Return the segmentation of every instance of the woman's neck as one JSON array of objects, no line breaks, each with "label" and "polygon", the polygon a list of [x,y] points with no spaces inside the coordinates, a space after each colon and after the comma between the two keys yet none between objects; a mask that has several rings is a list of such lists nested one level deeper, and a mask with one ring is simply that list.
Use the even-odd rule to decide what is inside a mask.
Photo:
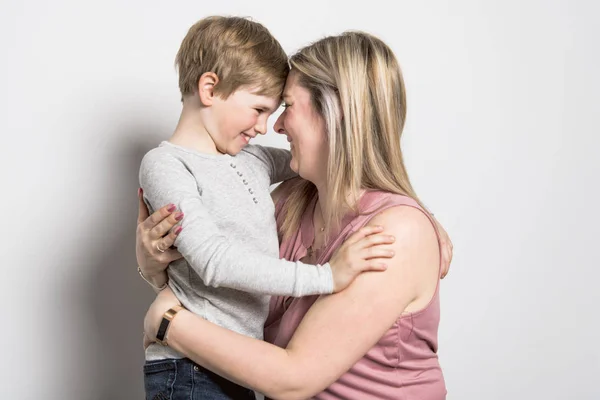
[{"label": "woman's neck", "polygon": [[[324,216],[326,211],[330,206],[330,191],[326,184],[322,184],[320,185],[313,182],[317,188],[318,194],[318,198],[317,203],[315,209],[320,206],[320,211]],[[347,193],[344,198],[345,198],[348,204],[354,204],[358,202],[365,192],[365,189],[360,189],[357,194],[355,199],[353,193]]]},{"label": "woman's neck", "polygon": [[[318,196],[315,206],[313,217],[313,221],[315,221],[315,229],[317,232],[321,228],[327,228],[325,219],[325,215],[329,215],[327,212],[332,205],[330,203],[330,190],[326,184],[318,184],[313,182],[317,188]],[[347,208],[347,204],[353,204],[357,203],[365,192],[362,188],[358,193],[356,199],[351,193],[347,193],[345,197],[346,201],[341,207]],[[321,225],[317,226],[319,221],[322,221]],[[346,210],[347,213],[350,210]]]},{"label": "woman's neck", "polygon": [[320,213],[321,216],[325,216],[328,209],[329,190],[326,184],[315,184],[318,192],[318,198],[315,207],[315,214]]}]

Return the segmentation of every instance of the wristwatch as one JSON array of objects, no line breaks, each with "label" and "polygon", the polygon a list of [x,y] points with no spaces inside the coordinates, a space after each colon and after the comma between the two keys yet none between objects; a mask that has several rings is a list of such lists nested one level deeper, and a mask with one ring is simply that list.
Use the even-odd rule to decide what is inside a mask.
[{"label": "wristwatch", "polygon": [[167,346],[167,342],[166,337],[169,326],[171,322],[174,318],[178,312],[184,309],[181,305],[177,305],[166,311],[163,317],[156,336],[157,342],[164,346]]}]

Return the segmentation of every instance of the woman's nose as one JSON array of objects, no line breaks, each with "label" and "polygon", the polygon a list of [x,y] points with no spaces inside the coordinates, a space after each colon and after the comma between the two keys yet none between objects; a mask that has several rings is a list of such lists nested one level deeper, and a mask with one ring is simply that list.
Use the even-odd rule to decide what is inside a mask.
[{"label": "woman's nose", "polygon": [[274,125],[274,131],[280,134],[285,134],[284,123],[284,113],[282,113],[277,119]]}]

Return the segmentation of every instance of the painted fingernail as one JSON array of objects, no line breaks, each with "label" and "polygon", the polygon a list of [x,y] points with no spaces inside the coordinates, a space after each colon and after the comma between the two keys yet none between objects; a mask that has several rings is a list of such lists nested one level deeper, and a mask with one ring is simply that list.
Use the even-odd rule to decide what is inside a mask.
[{"label": "painted fingernail", "polygon": [[183,219],[184,215],[183,213],[178,213],[175,218],[176,221],[179,221]]},{"label": "painted fingernail", "polygon": [[178,235],[181,232],[183,228],[180,226],[176,228],[174,233],[176,234],[174,235]]},{"label": "painted fingernail", "polygon": [[391,241],[395,241],[395,237],[391,235],[390,234],[389,238]]},{"label": "painted fingernail", "polygon": [[142,188],[138,188],[138,196],[140,196],[143,192]]},{"label": "painted fingernail", "polygon": [[172,212],[176,209],[176,206],[174,204],[170,204],[167,209],[167,211]]}]

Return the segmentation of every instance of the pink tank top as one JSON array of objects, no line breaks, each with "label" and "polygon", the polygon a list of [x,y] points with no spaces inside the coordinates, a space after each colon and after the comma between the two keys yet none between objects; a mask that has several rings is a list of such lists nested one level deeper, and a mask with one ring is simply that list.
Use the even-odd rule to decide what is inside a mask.
[{"label": "pink tank top", "polygon": [[[377,343],[363,357],[335,382],[322,392],[316,395],[313,399],[388,400],[440,400],[446,398],[446,390],[443,376],[438,360],[437,353],[438,344],[437,337],[440,314],[439,293],[439,280],[435,293],[427,306],[420,311],[402,315]],[[368,223],[370,219],[382,211],[391,207],[402,205],[423,209],[410,197],[379,191],[368,191],[362,197],[360,203],[361,216],[347,216],[342,222],[340,232],[332,238],[317,260],[319,264],[326,263],[341,244],[348,236]],[[271,300],[269,317],[265,325],[265,340],[282,348],[286,347],[304,316],[319,296],[310,296],[298,298],[275,296]],[[316,196],[309,205],[303,217],[299,231],[291,237],[282,242],[280,248],[280,258],[296,261],[304,257],[313,240],[314,232],[312,217],[316,201]],[[279,223],[283,200],[276,206],[276,213]]]}]

